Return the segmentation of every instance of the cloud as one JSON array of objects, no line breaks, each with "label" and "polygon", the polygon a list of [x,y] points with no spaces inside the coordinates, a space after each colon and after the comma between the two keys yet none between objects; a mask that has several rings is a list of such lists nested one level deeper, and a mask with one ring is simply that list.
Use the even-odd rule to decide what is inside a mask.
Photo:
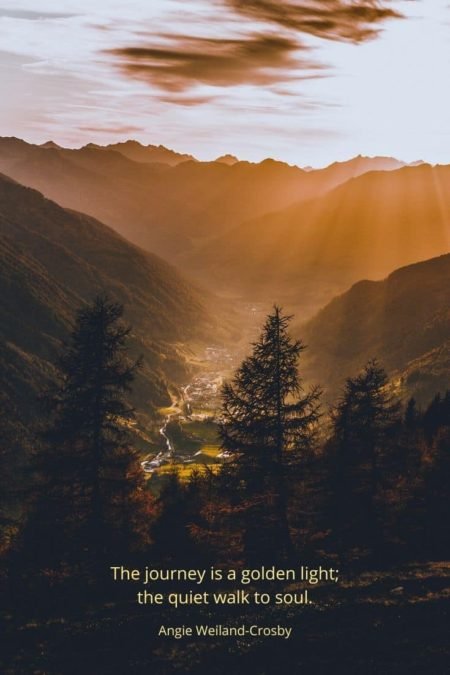
[{"label": "cloud", "polygon": [[203,105],[216,101],[216,97],[212,96],[200,95],[190,95],[175,93],[168,93],[170,94],[161,95],[157,96],[158,101],[164,103],[168,103],[186,107],[192,107],[196,106]]},{"label": "cloud", "polygon": [[39,11],[15,9],[0,8],[0,17],[19,19],[30,20],[57,19],[70,18],[77,15],[66,13],[58,12]]},{"label": "cloud", "polygon": [[387,19],[401,18],[401,14],[390,7],[390,0],[310,0],[306,2],[300,2],[285,0],[224,0],[226,5],[243,16],[259,21],[268,22],[293,31],[331,40],[342,41],[362,42],[372,37],[378,33],[380,23]]},{"label": "cloud", "polygon": [[242,84],[267,85],[300,77],[299,67],[305,70],[318,68],[317,64],[305,60],[301,61],[293,54],[300,49],[299,41],[288,36],[254,34],[243,38],[230,39],[178,36],[173,38],[167,46],[151,47],[128,47],[111,50],[110,53],[121,59],[123,70],[130,75],[146,80],[164,90],[174,93],[183,92],[198,84],[226,87]]},{"label": "cloud", "polygon": [[[325,68],[316,58],[305,58],[307,47],[306,36],[312,36],[329,40],[359,43],[374,37],[385,20],[402,17],[391,5],[390,0],[308,0],[304,2],[293,0],[218,0],[224,10],[224,18],[230,19],[233,27],[239,24],[240,35],[231,37],[218,35],[198,37],[174,34],[152,35],[152,42],[126,46],[107,51],[118,59],[123,72],[133,78],[142,80],[170,95],[170,102],[188,106],[204,103],[205,99],[190,90],[197,86],[232,87],[240,84],[269,86],[307,78],[324,76]],[[216,30],[215,20],[209,17],[205,24],[211,23],[211,30]],[[136,37],[142,39],[144,34],[140,32]]]},{"label": "cloud", "polygon": [[123,134],[123,135],[136,133],[145,131],[146,130],[142,127],[134,125],[120,125],[114,126],[110,125],[94,126],[87,126],[83,125],[78,127],[81,131],[85,131],[104,134]]}]

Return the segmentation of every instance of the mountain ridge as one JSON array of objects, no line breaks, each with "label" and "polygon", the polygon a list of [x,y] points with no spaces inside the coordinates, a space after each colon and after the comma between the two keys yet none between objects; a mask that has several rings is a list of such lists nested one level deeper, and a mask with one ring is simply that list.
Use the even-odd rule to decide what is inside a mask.
[{"label": "mountain ridge", "polygon": [[37,393],[51,380],[62,342],[67,337],[77,309],[89,302],[97,295],[104,293],[125,306],[125,319],[132,325],[131,352],[134,356],[144,355],[144,365],[137,377],[133,400],[142,418],[149,419],[155,406],[170,403],[168,388],[171,382],[185,381],[189,376],[190,367],[186,359],[195,345],[206,344],[212,331],[220,335],[220,327],[208,308],[205,293],[193,287],[170,265],[156,256],[137,248],[105,225],[79,212],[65,210],[36,191],[21,185],[15,180],[0,175],[0,333],[1,343],[0,366],[2,382],[7,383],[22,411],[35,410]]},{"label": "mountain ridge", "polygon": [[324,384],[331,399],[336,396],[346,377],[355,375],[370,358],[377,358],[385,366],[399,394],[405,397],[413,395],[422,403],[426,403],[440,388],[448,389],[450,358],[450,253],[436,257],[397,269],[384,279],[379,281],[361,280],[344,293],[334,299],[306,324],[296,324],[295,329],[308,345],[304,360],[304,373],[307,380]]},{"label": "mountain ridge", "polygon": [[319,170],[309,171],[270,159],[257,163],[239,161],[229,165],[222,162],[202,162],[189,159],[172,166],[159,162],[146,163],[134,161],[117,150],[118,144],[101,149],[92,144],[76,150],[49,147],[44,148],[13,139],[0,139],[0,170],[16,178],[21,183],[37,189],[66,208],[75,208],[91,215],[106,223],[138,245],[160,254],[179,265],[183,265],[187,254],[203,245],[210,237],[218,236],[250,218],[257,217],[309,198],[322,195],[354,174],[367,169],[360,160]]}]

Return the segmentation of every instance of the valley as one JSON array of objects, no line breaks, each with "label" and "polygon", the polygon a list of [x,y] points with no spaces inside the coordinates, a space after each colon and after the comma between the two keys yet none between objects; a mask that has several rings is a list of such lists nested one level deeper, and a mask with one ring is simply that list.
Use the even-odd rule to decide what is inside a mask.
[{"label": "valley", "polygon": [[[227,456],[220,451],[220,442],[217,430],[217,416],[220,410],[220,390],[224,379],[231,376],[233,359],[227,349],[209,348],[205,349],[205,356],[209,357],[205,368],[188,384],[181,387],[179,395],[173,399],[172,406],[158,409],[162,422],[158,430],[160,451],[147,453],[141,461],[141,466],[153,489],[167,472],[176,471],[184,481],[196,470],[201,471],[207,466],[211,467],[218,466]],[[220,353],[221,358],[211,358],[212,353],[216,355]]]},{"label": "valley", "polygon": [[231,379],[235,370],[250,348],[250,343],[256,337],[265,312],[265,306],[257,303],[248,303],[237,308],[242,321],[243,336],[240,342],[232,346],[226,347],[215,345],[205,347],[202,357],[197,360],[196,374],[189,383],[181,386],[172,396],[172,405],[158,409],[159,423],[152,426],[152,450],[144,453],[141,460],[141,466],[151,489],[157,492],[161,486],[165,475],[175,471],[183,481],[187,481],[193,472],[209,470],[216,471],[229,457],[229,453],[221,450],[217,422],[221,407],[221,389],[224,381]]},{"label": "valley", "polygon": [[[0,280],[4,290],[0,304],[0,370],[7,392],[20,411],[36,411],[37,392],[53,380],[58,347],[68,334],[76,309],[103,291],[125,306],[125,319],[132,325],[130,357],[144,359],[129,400],[136,409],[136,422],[131,425],[133,440],[142,455],[143,471],[151,483],[176,467],[186,478],[195,469],[220,463],[214,420],[220,406],[219,393],[222,381],[238,366],[275,302],[294,315],[294,334],[308,345],[300,367],[306,383],[324,387],[327,404],[333,402],[345,379],[372,357],[378,357],[387,369],[401,398],[414,393],[424,403],[436,389],[446,387],[449,361],[445,257],[450,219],[449,166],[407,165],[394,159],[357,157],[319,170],[307,170],[270,160],[255,164],[238,160],[206,162],[161,147],[127,143],[103,147],[92,144],[74,151],[49,142],[40,147],[5,137],[0,140],[0,168],[71,207],[75,193],[90,216],[69,210],[6,176],[0,176]],[[131,243],[130,239],[166,252],[169,262]],[[428,258],[422,266],[401,267]],[[107,226],[91,216],[104,215]],[[166,243],[161,249],[156,239],[162,235]]]}]

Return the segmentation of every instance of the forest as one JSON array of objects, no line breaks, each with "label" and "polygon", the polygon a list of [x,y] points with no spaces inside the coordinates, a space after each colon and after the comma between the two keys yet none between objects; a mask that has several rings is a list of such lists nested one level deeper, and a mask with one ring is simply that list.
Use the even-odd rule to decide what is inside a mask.
[{"label": "forest", "polygon": [[[232,626],[264,620],[264,624],[288,622],[298,632],[287,648],[293,668],[329,669],[337,654],[342,672],[358,673],[364,662],[367,673],[407,672],[405,664],[427,664],[428,672],[444,672],[449,652],[441,633],[449,619],[445,576],[450,545],[450,391],[439,392],[424,406],[399,398],[380,362],[370,359],[356,376],[348,378],[332,406],[327,407],[319,387],[306,388],[301,373],[306,346],[290,334],[292,318],[276,304],[266,317],[245,357],[222,387],[217,424],[221,447],[228,458],[218,467],[204,466],[181,478],[175,466],[165,472],[157,493],[148,487],[129,428],[135,414],[129,398],[143,359],[130,357],[131,328],[123,319],[124,306],[102,294],[76,312],[69,340],[59,354],[57,376],[39,396],[39,413],[26,433],[20,433],[5,397],[1,409],[1,597],[6,646],[5,673],[163,673],[188,667],[198,673],[247,672],[250,661],[262,673],[275,673],[287,646],[257,638],[228,645],[221,637],[162,643],[157,634],[159,625],[211,623]],[[294,566],[338,568],[344,584],[318,583],[314,607],[274,607],[218,606],[212,613],[203,607],[139,607],[127,586],[113,584],[111,565],[143,568],[149,564],[157,570],[254,569],[275,566],[283,583],[277,590],[301,591],[287,572]],[[257,584],[249,578],[244,588],[274,589],[273,580]],[[342,649],[349,642],[361,644],[359,658]],[[191,593],[196,585],[189,576],[176,587]],[[31,460],[19,468],[13,456],[24,452]],[[220,592],[240,592],[224,579]],[[317,630],[326,638],[326,649],[317,645]],[[89,655],[90,664],[85,671],[81,664]],[[163,587],[155,581],[152,593]]]}]

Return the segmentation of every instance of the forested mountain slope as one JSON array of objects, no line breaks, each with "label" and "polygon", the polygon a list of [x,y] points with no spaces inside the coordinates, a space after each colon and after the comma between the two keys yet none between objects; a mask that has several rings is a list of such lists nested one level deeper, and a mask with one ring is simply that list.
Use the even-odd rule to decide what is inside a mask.
[{"label": "forested mountain slope", "polygon": [[308,345],[304,360],[305,374],[308,380],[320,382],[326,387],[329,399],[335,395],[347,376],[352,376],[371,358],[378,358],[387,369],[400,394],[416,396],[424,404],[439,390],[444,391],[450,387],[450,254],[398,269],[382,281],[360,281],[345,293],[331,302],[305,326],[296,328]]},{"label": "forested mountain slope", "polygon": [[183,279],[174,268],[159,258],[132,245],[103,224],[80,213],[67,211],[36,192],[0,176],[0,376],[2,385],[16,401],[24,416],[28,417],[36,402],[36,396],[51,376],[62,339],[66,339],[76,310],[102,292],[125,305],[126,319],[132,326],[132,354],[144,356],[144,365],[135,382],[134,401],[140,411],[151,414],[152,406],[168,402],[167,382],[186,378],[186,354],[191,345],[206,343],[212,331],[220,335],[220,330],[205,304],[204,295]]}]

